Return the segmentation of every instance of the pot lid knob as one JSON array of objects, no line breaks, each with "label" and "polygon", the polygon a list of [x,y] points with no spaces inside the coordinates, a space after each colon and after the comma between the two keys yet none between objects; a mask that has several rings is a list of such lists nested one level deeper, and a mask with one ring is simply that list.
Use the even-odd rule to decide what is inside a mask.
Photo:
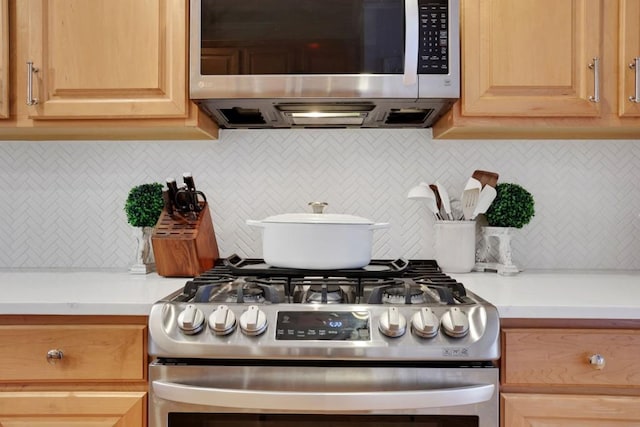
[{"label": "pot lid knob", "polygon": [[314,201],[316,202],[309,202],[308,205],[311,206],[313,213],[322,214],[324,210],[325,207],[329,204],[325,202],[320,202]]}]

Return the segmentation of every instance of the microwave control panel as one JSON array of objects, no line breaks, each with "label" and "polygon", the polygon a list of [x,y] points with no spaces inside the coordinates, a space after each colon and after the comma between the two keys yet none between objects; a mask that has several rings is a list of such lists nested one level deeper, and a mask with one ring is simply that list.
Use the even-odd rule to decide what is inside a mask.
[{"label": "microwave control panel", "polygon": [[447,0],[419,0],[420,37],[418,67],[418,74],[449,74],[449,9]]}]

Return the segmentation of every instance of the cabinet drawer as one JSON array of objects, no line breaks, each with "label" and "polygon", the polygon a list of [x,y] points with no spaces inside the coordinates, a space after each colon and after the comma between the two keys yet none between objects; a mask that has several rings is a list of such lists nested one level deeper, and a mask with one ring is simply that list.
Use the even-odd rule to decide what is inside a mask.
[{"label": "cabinet drawer", "polygon": [[[640,331],[633,330],[547,329],[505,329],[503,333],[504,347],[503,370],[503,385],[549,385],[578,386],[582,385],[632,387],[640,387],[640,366],[637,362],[640,351]],[[604,359],[604,365],[601,370],[589,362],[592,355],[601,355]]]},{"label": "cabinet drawer", "polygon": [[[74,381],[100,381],[111,380],[123,381],[144,380],[146,360],[145,347],[146,325],[2,325],[0,329],[0,340],[3,344],[0,348],[0,382]],[[50,350],[59,350],[62,354],[61,360],[48,359],[47,355]]]},{"label": "cabinet drawer", "polygon": [[640,425],[640,398],[628,396],[587,395],[545,394],[513,393],[501,393],[501,407],[503,414],[502,426],[507,427],[578,427],[636,427]]},{"label": "cabinet drawer", "polygon": [[145,425],[146,411],[146,392],[87,392],[83,391],[65,392],[41,392],[0,392],[0,426],[7,427],[109,427],[118,426],[141,427]]}]

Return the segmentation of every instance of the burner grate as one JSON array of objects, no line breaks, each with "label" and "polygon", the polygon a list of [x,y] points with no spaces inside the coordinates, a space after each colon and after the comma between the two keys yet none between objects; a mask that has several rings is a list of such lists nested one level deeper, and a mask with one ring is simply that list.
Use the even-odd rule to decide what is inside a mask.
[{"label": "burner grate", "polygon": [[451,305],[460,303],[464,304],[475,302],[467,296],[463,285],[441,271],[436,261],[432,260],[372,260],[371,264],[363,269],[326,271],[271,268],[260,259],[243,259],[234,254],[231,258],[220,260],[213,268],[188,281],[180,294],[173,300],[186,302],[191,301],[200,302],[217,301],[253,304],[273,303],[346,304],[418,304],[431,303]]}]

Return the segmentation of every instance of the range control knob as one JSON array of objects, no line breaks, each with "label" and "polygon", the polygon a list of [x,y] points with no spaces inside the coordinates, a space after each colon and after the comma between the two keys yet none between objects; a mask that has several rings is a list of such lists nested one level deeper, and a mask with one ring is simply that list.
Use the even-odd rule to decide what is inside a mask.
[{"label": "range control knob", "polygon": [[432,338],[437,335],[440,325],[439,319],[437,317],[429,307],[424,307],[413,315],[411,320],[413,332],[417,335],[423,338]]},{"label": "range control knob", "polygon": [[256,336],[262,334],[267,328],[267,319],[265,313],[255,305],[253,305],[248,307],[246,311],[243,312],[239,319],[240,327],[243,333],[250,336]]},{"label": "range control knob", "polygon": [[469,331],[469,322],[466,314],[456,307],[449,309],[442,317],[441,322],[442,328],[447,335],[456,338],[464,337]]},{"label": "range control knob", "polygon": [[405,334],[406,328],[406,320],[403,315],[399,312],[397,307],[391,307],[384,312],[381,316],[379,324],[379,329],[381,333],[388,337],[399,337]]},{"label": "range control knob", "polygon": [[204,313],[194,305],[190,304],[178,315],[177,324],[184,334],[189,335],[193,335],[197,334],[202,331],[205,323]]},{"label": "range control knob", "polygon": [[208,323],[211,330],[217,335],[227,335],[231,333],[235,330],[237,322],[235,314],[230,310],[228,306],[224,305],[220,305],[219,307],[214,310],[211,314],[208,319]]}]

